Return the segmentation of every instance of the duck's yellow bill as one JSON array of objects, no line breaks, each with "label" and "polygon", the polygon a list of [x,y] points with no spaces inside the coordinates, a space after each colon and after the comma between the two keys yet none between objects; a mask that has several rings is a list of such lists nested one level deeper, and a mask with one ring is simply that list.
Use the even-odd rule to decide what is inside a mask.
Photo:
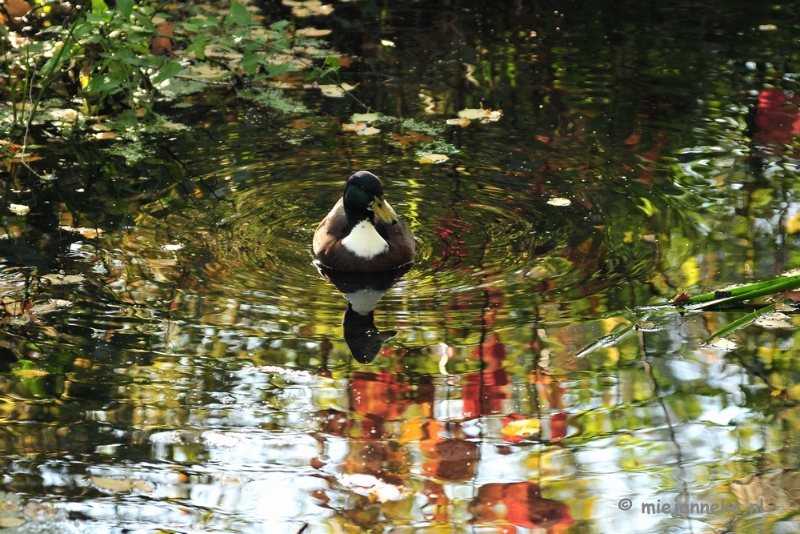
[{"label": "duck's yellow bill", "polygon": [[398,221],[396,214],[389,204],[384,199],[376,197],[371,206],[373,211],[381,221],[387,224],[396,224]]}]

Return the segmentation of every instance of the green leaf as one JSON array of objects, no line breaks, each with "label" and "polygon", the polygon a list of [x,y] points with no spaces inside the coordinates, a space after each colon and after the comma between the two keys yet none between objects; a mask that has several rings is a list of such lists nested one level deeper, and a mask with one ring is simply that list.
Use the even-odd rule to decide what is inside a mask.
[{"label": "green leaf", "polygon": [[235,0],[231,0],[231,15],[235,23],[241,26],[248,26],[251,21],[251,15],[243,4]]},{"label": "green leaf", "polygon": [[154,32],[156,31],[153,23],[150,18],[141,12],[143,10],[134,10],[132,13],[133,16],[139,24],[149,31]]},{"label": "green leaf", "polygon": [[285,64],[269,64],[267,76],[270,78],[273,78],[281,75],[287,72],[289,68],[289,64],[283,63]]},{"label": "green leaf", "polygon": [[777,305],[773,303],[760,309],[746,315],[737,320],[730,323],[704,340],[702,344],[707,344],[719,337],[725,336],[754,322],[762,315],[773,312]]},{"label": "green leaf", "polygon": [[122,17],[127,20],[130,17],[133,10],[134,0],[117,0],[116,5]]},{"label": "green leaf", "polygon": [[324,63],[323,67],[329,67],[333,70],[337,70],[338,69],[340,65],[339,60],[339,56],[327,56]]},{"label": "green leaf", "polygon": [[122,89],[122,85],[120,81],[109,76],[102,76],[100,77],[93,78],[85,90],[89,93],[107,92],[111,94],[115,93]]},{"label": "green leaf", "polygon": [[283,21],[278,21],[270,25],[270,29],[275,30],[281,30],[285,28],[285,27],[289,25],[289,21],[281,20]]},{"label": "green leaf", "polygon": [[183,70],[183,65],[176,61],[165,62],[160,68],[160,71],[151,80],[153,84],[158,84],[168,79],[173,77]]},{"label": "green leaf", "polygon": [[104,13],[108,11],[109,9],[107,5],[104,0],[91,0],[91,7],[92,13],[99,15]]},{"label": "green leaf", "polygon": [[195,39],[193,43],[186,48],[185,54],[194,53],[196,58],[200,60],[204,60],[205,56],[204,52],[206,45],[206,41],[205,37],[200,36]]},{"label": "green leaf", "polygon": [[239,65],[246,73],[251,74],[257,70],[259,64],[260,56],[256,54],[250,54],[245,56],[240,60]]},{"label": "green leaf", "polygon": [[95,25],[89,22],[82,22],[74,27],[72,31],[72,35],[75,40],[81,40],[84,36],[92,34],[95,30]]}]

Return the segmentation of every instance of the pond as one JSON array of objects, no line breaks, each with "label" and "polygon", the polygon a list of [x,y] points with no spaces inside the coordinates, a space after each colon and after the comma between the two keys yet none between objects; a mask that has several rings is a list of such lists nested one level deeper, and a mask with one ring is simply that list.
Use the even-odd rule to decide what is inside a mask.
[{"label": "pond", "polygon": [[[147,140],[148,151],[130,162],[103,151],[106,141],[40,147],[35,175],[17,163],[5,167],[0,248],[5,315],[0,358],[1,455],[0,525],[23,532],[443,533],[797,531],[800,373],[796,317],[789,311],[705,344],[707,338],[745,313],[742,309],[693,313],[650,308],[685,292],[691,295],[774,277],[799,267],[800,29],[796,3],[681,3],[385,2],[332,2],[333,12],[306,17],[279,2],[257,5],[265,21],[291,18],[297,26],[331,29],[327,44],[346,58],[337,76],[353,88],[352,96],[324,94],[318,87],[276,89],[272,106],[233,99],[172,109],[174,120],[189,127]],[[415,261],[405,272],[343,277],[316,268],[310,246],[317,225],[340,197],[347,177],[361,169],[380,176],[387,199],[418,239]]]}]

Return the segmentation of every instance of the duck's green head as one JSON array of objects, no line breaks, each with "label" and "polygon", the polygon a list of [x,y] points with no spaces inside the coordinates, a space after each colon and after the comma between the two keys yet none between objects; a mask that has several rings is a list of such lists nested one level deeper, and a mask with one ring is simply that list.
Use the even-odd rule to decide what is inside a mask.
[{"label": "duck's green head", "polygon": [[385,200],[380,180],[370,172],[364,171],[358,171],[347,180],[343,197],[344,206],[349,220],[352,224],[370,217],[370,211],[382,222],[388,224],[396,224],[398,220],[395,212]]}]

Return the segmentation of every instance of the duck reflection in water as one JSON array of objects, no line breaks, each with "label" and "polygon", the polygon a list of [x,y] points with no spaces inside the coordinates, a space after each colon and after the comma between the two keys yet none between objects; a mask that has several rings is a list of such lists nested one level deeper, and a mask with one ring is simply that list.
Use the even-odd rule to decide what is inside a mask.
[{"label": "duck reflection in water", "polygon": [[373,273],[350,272],[333,270],[318,263],[316,265],[321,275],[343,293],[348,303],[342,322],[343,336],[355,360],[363,364],[372,362],[380,351],[383,344],[397,334],[396,330],[379,331],[374,322],[374,310],[377,303],[388,290],[397,283],[410,268],[410,264],[393,270]]}]

